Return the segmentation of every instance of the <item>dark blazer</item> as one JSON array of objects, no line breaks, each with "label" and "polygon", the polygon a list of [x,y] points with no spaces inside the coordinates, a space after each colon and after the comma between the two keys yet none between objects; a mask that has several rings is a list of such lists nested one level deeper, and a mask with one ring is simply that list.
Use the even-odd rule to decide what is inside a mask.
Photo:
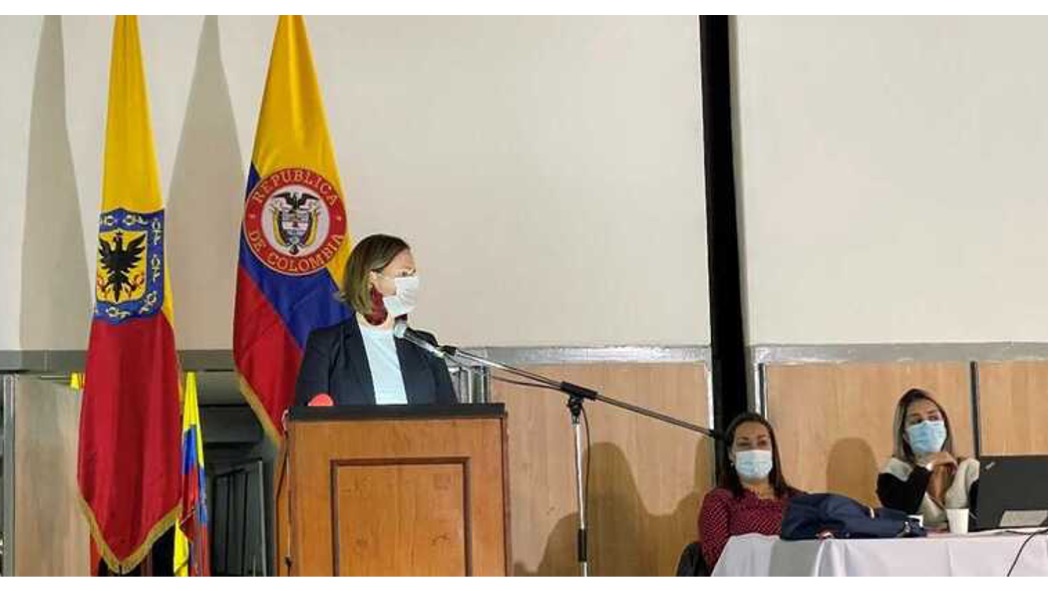
[{"label": "dark blazer", "polygon": [[[295,405],[304,407],[318,393],[328,393],[336,405],[376,405],[374,385],[358,321],[355,315],[343,323],[311,332],[308,338],[296,385]],[[408,404],[455,404],[457,400],[446,363],[404,339],[394,339],[405,387]],[[436,346],[436,339],[430,333],[418,333]]]}]

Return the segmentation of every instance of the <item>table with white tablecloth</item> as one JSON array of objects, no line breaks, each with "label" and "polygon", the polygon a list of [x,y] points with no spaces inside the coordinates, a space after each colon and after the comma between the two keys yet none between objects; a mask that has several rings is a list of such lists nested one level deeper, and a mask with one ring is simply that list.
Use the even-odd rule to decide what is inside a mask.
[{"label": "table with white tablecloth", "polygon": [[924,538],[868,539],[834,539],[787,541],[771,536],[751,534],[730,538],[713,572],[717,576],[1005,576],[1017,557],[1013,576],[1047,576],[1048,550],[1046,533],[997,531],[976,533],[966,535],[932,534]]}]

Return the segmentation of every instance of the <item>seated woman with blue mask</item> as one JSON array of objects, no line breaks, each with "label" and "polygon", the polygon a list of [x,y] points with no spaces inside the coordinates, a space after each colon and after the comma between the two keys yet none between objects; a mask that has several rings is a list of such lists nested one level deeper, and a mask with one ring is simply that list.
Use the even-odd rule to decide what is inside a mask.
[{"label": "seated woman with blue mask", "polygon": [[789,499],[801,493],[788,485],[782,473],[775,433],[771,425],[760,414],[746,413],[733,420],[726,431],[725,453],[722,458],[723,468],[719,487],[712,490],[704,498],[698,520],[699,540],[705,565],[709,571],[714,569],[730,537],[752,533],[779,535],[782,518]]},{"label": "seated woman with blue mask", "polygon": [[939,529],[945,527],[947,522],[946,509],[968,508],[973,506],[980,469],[977,460],[961,458],[954,456],[950,424],[947,414],[928,392],[918,389],[910,389],[899,399],[894,421],[894,453],[877,479],[877,494],[883,506],[922,516],[927,528]]}]

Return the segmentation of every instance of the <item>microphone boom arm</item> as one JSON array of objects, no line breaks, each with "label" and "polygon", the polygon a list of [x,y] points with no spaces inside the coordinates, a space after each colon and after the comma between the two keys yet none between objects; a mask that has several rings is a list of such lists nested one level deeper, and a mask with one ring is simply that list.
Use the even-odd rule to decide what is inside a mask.
[{"label": "microphone boom arm", "polygon": [[568,382],[553,380],[544,376],[485,358],[452,346],[440,346],[441,351],[448,356],[461,358],[489,368],[509,373],[563,392],[571,396],[598,401],[666,423],[716,439],[721,440],[723,436],[714,430],[669,416],[652,410],[603,395],[594,390]]}]

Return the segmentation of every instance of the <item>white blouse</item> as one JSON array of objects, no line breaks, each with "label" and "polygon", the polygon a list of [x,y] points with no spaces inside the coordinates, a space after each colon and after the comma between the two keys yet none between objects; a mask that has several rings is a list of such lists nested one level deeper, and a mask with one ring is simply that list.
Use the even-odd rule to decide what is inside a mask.
[{"label": "white blouse", "polygon": [[374,388],[376,404],[384,405],[389,404],[407,404],[407,398],[392,329],[385,329],[359,324]]}]

